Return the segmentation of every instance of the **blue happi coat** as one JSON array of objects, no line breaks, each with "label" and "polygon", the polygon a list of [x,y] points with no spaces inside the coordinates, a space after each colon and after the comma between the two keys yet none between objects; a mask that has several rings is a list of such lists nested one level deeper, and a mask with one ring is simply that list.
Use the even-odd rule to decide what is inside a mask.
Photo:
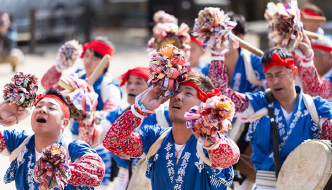
[{"label": "blue happi coat", "polygon": [[[16,188],[20,190],[38,190],[39,183],[36,183],[33,177],[33,173],[36,161],[35,148],[35,140],[33,135],[29,141],[23,149],[18,157],[11,163],[9,168],[8,168],[4,177],[4,182],[9,183],[15,181]],[[28,136],[25,131],[21,132],[14,130],[6,130],[3,132],[6,143],[7,149],[10,153],[18,147]],[[91,149],[89,145],[82,141],[74,140],[68,144],[68,148],[69,156],[72,162],[79,158],[85,154],[92,153],[97,153]],[[90,190],[95,188],[87,187],[76,187],[69,184],[65,188],[65,190],[76,190],[76,188],[83,190]],[[56,144],[63,144],[65,141],[64,136],[60,136]]]},{"label": "blue happi coat", "polygon": [[[314,139],[319,138],[320,133],[319,126],[312,120],[308,111],[304,103],[302,90],[297,86],[295,91],[299,94],[297,102],[288,125],[287,124],[280,105],[276,99],[274,99],[273,107],[279,135],[280,158],[282,165],[289,153],[292,151],[303,142],[308,139]],[[274,171],[273,152],[272,134],[268,114],[251,123],[246,138],[246,140],[251,142],[253,151],[252,156],[252,162],[254,165],[256,170],[261,170]],[[320,119],[321,118],[332,118],[332,105],[326,100],[319,97],[312,97]],[[264,92],[260,92],[256,93],[246,93],[247,96],[255,112],[265,107],[267,108],[268,104]]]},{"label": "blue happi coat", "polygon": [[[196,151],[197,140],[193,134],[185,146],[177,165],[175,159],[175,146],[171,131],[169,133],[163,141],[160,148],[156,154],[149,159],[146,173],[147,177],[151,179],[152,189],[156,190],[220,190],[225,189],[232,184],[234,175],[232,165],[224,170],[214,169],[199,160]],[[147,126],[140,127],[139,133],[143,143],[144,154],[147,154],[151,145],[167,130],[162,128]]]},{"label": "blue happi coat", "polygon": [[[248,81],[246,76],[243,55],[242,51],[241,51],[238,59],[236,65],[232,78],[230,88],[234,90],[235,91],[242,93],[249,92],[256,92],[264,89],[263,88],[263,87],[253,85]],[[261,63],[261,58],[260,58],[253,54],[250,54],[251,60],[251,64],[257,78],[257,79],[261,80],[265,79],[265,77]],[[207,76],[208,76],[209,72],[210,63],[209,63],[200,71]]]},{"label": "blue happi coat", "polygon": [[[159,127],[158,124],[156,117],[156,114],[152,114],[147,117],[144,117],[144,118],[141,123],[140,127],[143,126]],[[114,123],[116,119],[120,117],[127,109],[123,111],[120,107],[115,110],[109,113],[106,117],[107,120],[112,124]],[[123,167],[128,169],[128,160],[124,159],[122,159],[113,154],[112,153],[112,157],[116,160],[117,164],[119,167]],[[164,115],[166,119],[169,126],[172,126],[172,124],[169,118],[168,110],[168,106],[165,106],[164,109]],[[134,168],[139,160],[139,158],[132,158],[131,157],[133,169]]]}]

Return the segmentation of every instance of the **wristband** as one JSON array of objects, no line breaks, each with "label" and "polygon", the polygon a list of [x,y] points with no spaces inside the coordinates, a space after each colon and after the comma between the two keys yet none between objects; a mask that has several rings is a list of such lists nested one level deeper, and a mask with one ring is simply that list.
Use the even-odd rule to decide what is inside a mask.
[{"label": "wristband", "polygon": [[136,104],[135,104],[131,106],[131,110],[134,115],[142,119],[143,118],[148,116],[152,114],[151,113],[144,111],[141,110],[141,107]]}]

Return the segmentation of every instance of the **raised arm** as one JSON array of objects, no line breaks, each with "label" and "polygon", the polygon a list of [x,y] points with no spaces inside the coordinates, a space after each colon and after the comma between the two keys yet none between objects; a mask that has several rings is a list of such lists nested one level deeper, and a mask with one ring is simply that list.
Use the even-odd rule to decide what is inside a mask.
[{"label": "raised arm", "polygon": [[312,96],[320,96],[323,98],[328,99],[332,97],[332,84],[330,79],[328,78],[320,79],[320,78],[316,69],[312,61],[310,63],[303,65],[305,64],[302,65],[300,74],[302,79],[302,85],[304,93],[306,93]]},{"label": "raised arm", "polygon": [[225,93],[227,91],[228,85],[228,76],[224,62],[225,57],[220,55],[220,56],[217,55],[213,53],[211,53],[211,63],[209,69],[209,76],[213,83],[215,87],[219,89],[222,93]]},{"label": "raised arm", "polygon": [[245,111],[248,107],[249,106],[249,102],[247,98],[244,94],[237,92],[229,88],[228,87],[228,74],[227,74],[224,62],[224,57],[222,56],[217,56],[216,54],[212,53],[211,55],[212,57],[210,66],[209,71],[209,76],[216,88],[217,88],[225,95],[232,99],[232,100],[235,104],[235,111],[237,112],[241,112]]},{"label": "raised arm", "polygon": [[142,117],[138,117],[138,113],[134,114],[135,110],[132,109],[127,111],[118,118],[113,124],[109,130],[106,134],[103,140],[103,144],[105,148],[106,148],[113,153],[118,156],[140,157],[143,153],[143,144],[141,139],[138,133],[133,133],[134,129],[138,127],[142,121]]},{"label": "raised arm", "polygon": [[323,98],[328,99],[332,97],[332,87],[331,80],[329,79],[321,79],[314,65],[313,59],[314,55],[314,53],[311,47],[311,44],[309,40],[305,35],[304,38],[299,44],[298,48],[299,49],[294,52],[293,53],[296,65],[300,66],[299,67],[299,72],[300,76],[302,79],[302,86],[304,93],[307,93],[312,96],[320,96]]},{"label": "raised arm", "polygon": [[62,75],[62,73],[56,69],[56,66],[52,66],[44,75],[41,80],[41,85],[46,89],[50,89],[52,87],[59,89],[61,87],[58,84],[59,81]]},{"label": "raised arm", "polygon": [[160,96],[165,92],[160,89],[160,84],[149,88],[136,97],[137,101],[134,105],[131,106],[131,110],[127,111],[123,114],[114,122],[112,126],[106,134],[103,141],[103,145],[110,151],[116,155],[121,157],[125,156],[134,157],[140,157],[143,153],[143,143],[141,138],[138,133],[133,132],[135,128],[139,127],[141,123],[143,118],[151,114],[153,110],[157,109],[159,106],[169,99],[170,95],[166,97]]}]

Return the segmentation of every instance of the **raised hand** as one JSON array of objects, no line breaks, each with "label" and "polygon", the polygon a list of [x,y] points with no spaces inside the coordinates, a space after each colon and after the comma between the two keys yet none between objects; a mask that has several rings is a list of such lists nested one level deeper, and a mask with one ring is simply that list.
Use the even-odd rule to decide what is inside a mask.
[{"label": "raised hand", "polygon": [[310,41],[308,37],[304,34],[303,39],[300,43],[299,42],[298,48],[307,59],[313,57],[313,50],[312,50]]},{"label": "raised hand", "polygon": [[16,104],[12,104],[4,102],[0,103],[0,125],[7,127],[10,126],[17,124],[17,123],[25,118],[29,115],[29,113],[26,108],[22,107],[20,107]]},{"label": "raised hand", "polygon": [[162,104],[168,100],[171,96],[172,95],[164,96],[165,91],[161,88],[161,86],[159,82],[158,84],[153,87],[148,88],[145,92],[143,92],[141,99],[141,103],[145,106],[147,110],[152,111],[156,109]]}]

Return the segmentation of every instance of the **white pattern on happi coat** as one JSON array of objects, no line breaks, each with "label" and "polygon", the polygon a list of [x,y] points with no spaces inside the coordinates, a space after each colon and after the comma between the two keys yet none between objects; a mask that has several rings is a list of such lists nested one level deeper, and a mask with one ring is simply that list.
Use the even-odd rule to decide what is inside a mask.
[{"label": "white pattern on happi coat", "polygon": [[[173,169],[174,170],[174,163],[173,163],[171,158],[173,157],[173,153],[171,153],[168,151],[170,151],[172,146],[174,146],[169,142],[168,142],[165,148],[165,149],[167,152],[166,154],[167,166],[168,173],[171,181],[171,183],[173,183],[174,175],[174,171],[172,172],[172,169]],[[170,168],[171,168],[172,168],[171,170]]]},{"label": "white pattern on happi coat", "polygon": [[29,190],[34,190],[35,188],[34,183],[35,181],[33,176],[34,170],[34,166],[35,164],[33,162],[33,157],[34,159],[33,153],[28,156],[29,160],[28,164],[27,165],[28,170],[27,174],[28,172],[28,177],[27,181],[28,181]]}]

